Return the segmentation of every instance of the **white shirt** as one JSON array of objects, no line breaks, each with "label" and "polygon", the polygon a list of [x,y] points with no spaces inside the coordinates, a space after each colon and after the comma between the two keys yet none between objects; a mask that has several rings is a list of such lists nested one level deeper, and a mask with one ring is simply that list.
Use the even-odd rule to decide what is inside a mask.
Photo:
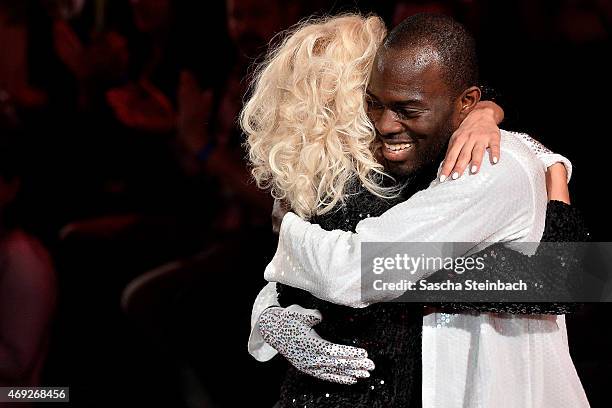
[{"label": "white shirt", "polygon": [[[543,160],[539,161],[526,145],[509,132],[502,131],[501,147],[503,159],[495,166],[484,160],[478,175],[471,175],[467,171],[459,179],[442,183],[434,180],[429,187],[377,217],[366,218],[357,225],[356,233],[341,231],[326,231],[289,213],[283,218],[277,252],[265,272],[265,279],[303,289],[324,300],[354,307],[363,307],[382,300],[379,293],[361,293],[360,244],[364,242],[539,242],[543,232],[547,204]],[[564,316],[532,316],[481,314],[445,314],[433,313],[423,317],[422,357],[423,361],[423,407],[587,407],[588,403],[569,354]],[[253,330],[249,346],[250,352],[260,361],[273,356],[273,350],[261,340],[257,330]],[[263,308],[277,303],[274,284],[269,284],[261,292],[253,312],[253,324]],[[446,256],[461,256],[466,254],[465,249],[450,245]]]}]

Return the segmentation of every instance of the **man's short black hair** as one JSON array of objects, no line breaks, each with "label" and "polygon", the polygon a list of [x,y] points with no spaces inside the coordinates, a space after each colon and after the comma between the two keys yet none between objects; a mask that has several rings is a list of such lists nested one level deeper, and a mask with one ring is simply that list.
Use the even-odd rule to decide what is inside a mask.
[{"label": "man's short black hair", "polygon": [[421,13],[407,18],[389,32],[384,42],[384,46],[389,49],[423,48],[427,47],[434,50],[438,55],[444,71],[444,79],[454,92],[459,93],[471,86],[477,85],[479,74],[475,43],[474,39],[464,26],[450,17],[441,14]]}]

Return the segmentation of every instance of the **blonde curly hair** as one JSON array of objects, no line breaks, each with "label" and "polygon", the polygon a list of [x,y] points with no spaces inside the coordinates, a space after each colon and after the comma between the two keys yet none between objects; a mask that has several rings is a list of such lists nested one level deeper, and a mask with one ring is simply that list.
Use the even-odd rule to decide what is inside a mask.
[{"label": "blonde curly hair", "polygon": [[270,188],[273,196],[287,201],[295,213],[304,218],[326,213],[346,197],[348,182],[357,180],[375,195],[388,198],[394,195],[394,187],[382,187],[381,181],[386,175],[381,164],[377,162],[370,147],[376,136],[374,127],[366,113],[365,92],[375,54],[386,33],[385,25],[379,17],[348,14],[303,22],[288,32],[281,44],[272,49],[262,64],[257,68],[251,87],[251,95],[240,114],[240,124],[247,137],[246,144],[254,178],[260,188]]}]

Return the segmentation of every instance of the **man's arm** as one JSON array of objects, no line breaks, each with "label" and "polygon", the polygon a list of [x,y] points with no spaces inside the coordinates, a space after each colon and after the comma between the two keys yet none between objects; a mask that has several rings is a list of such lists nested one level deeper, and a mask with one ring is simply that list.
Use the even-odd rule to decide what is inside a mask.
[{"label": "man's arm", "polygon": [[[499,242],[526,239],[539,240],[544,227],[544,219],[536,219],[536,210],[541,212],[547,203],[543,187],[540,195],[533,183],[544,185],[543,167],[534,161],[520,160],[510,151],[504,160],[494,166],[485,162],[479,175],[466,174],[457,180],[440,183],[435,180],[429,188],[414,195],[411,199],[392,208],[380,216],[366,219],[359,223],[355,233],[339,231],[328,231],[304,221],[292,213],[288,213],[282,221],[278,250],[265,271],[266,280],[279,282],[303,289],[322,299],[354,307],[363,307],[375,302],[393,299],[398,294],[361,293],[361,242],[475,242]],[[462,256],[469,250],[450,244],[440,256]],[[415,280],[421,277],[414,275]]]},{"label": "man's arm", "polygon": [[305,309],[295,304],[285,308],[279,307],[275,283],[269,283],[260,291],[253,308],[251,320],[251,334],[249,340],[249,352],[257,361],[267,361],[279,353],[286,358],[289,363],[304,373],[322,380],[344,384],[354,384],[361,378],[369,377],[369,371],[374,370],[374,363],[367,358],[367,350],[351,346],[331,343],[319,337],[313,327],[321,321],[322,317],[319,311],[311,309]]},{"label": "man's arm", "polygon": [[258,324],[259,319],[263,311],[271,307],[280,306],[277,297],[276,283],[270,282],[261,290],[257,296],[253,305],[251,317],[251,330],[248,342],[248,351],[257,361],[264,362],[273,358],[278,352],[264,341],[263,337],[259,329]]},{"label": "man's arm", "polygon": [[528,147],[544,165],[546,169],[550,169],[552,167],[558,168],[558,164],[562,164],[565,168],[566,173],[564,177],[559,177],[559,180],[565,180],[566,185],[570,181],[572,173],[572,165],[569,159],[559,154],[552,151],[538,141],[526,134],[515,132],[507,132],[515,137]]}]

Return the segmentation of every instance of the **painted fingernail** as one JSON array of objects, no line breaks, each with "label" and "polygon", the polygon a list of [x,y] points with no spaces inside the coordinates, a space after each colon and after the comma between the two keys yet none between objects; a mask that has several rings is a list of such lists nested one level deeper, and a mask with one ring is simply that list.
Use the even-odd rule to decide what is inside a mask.
[{"label": "painted fingernail", "polygon": [[474,164],[471,168],[471,172],[472,174],[476,173],[477,169],[477,166],[475,165]]},{"label": "painted fingernail", "polygon": [[497,164],[498,160],[498,158],[497,157],[493,157],[493,163],[496,164]]},{"label": "painted fingernail", "polygon": [[439,179],[440,182],[444,182],[446,180],[447,176],[442,174]]},{"label": "painted fingernail", "polygon": [[458,172],[454,172],[452,175],[452,179],[455,180],[459,177],[459,173]]}]

